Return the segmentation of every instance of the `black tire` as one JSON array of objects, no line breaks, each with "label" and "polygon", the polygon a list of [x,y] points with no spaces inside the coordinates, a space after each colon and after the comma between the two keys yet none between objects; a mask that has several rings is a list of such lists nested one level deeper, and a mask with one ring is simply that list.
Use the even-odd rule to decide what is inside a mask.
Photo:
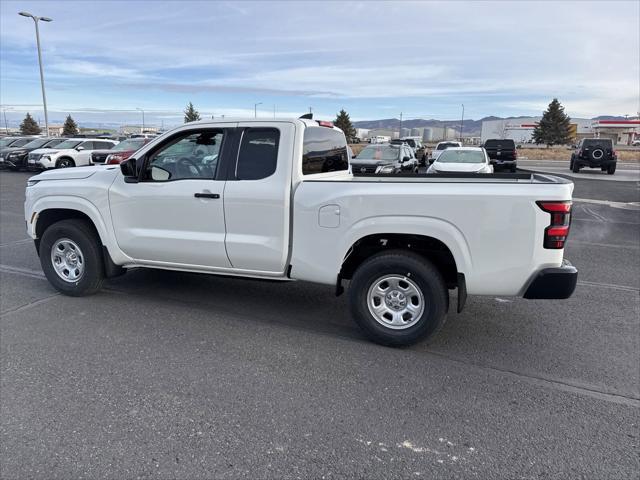
[{"label": "black tire", "polygon": [[[382,345],[395,347],[411,345],[436,333],[444,323],[448,306],[448,292],[441,274],[432,263],[415,253],[398,250],[378,254],[368,259],[360,265],[354,274],[349,289],[349,297],[351,313],[354,320],[371,340]],[[393,274],[412,281],[422,294],[424,302],[424,309],[416,322],[407,328],[395,329],[385,326],[377,320],[369,310],[368,301],[369,288],[382,277]]]},{"label": "black tire", "polygon": [[572,171],[573,169],[574,161],[574,157],[572,154],[570,161],[569,170]]},{"label": "black tire", "polygon": [[616,164],[612,164],[614,165],[610,165],[607,169],[607,174],[612,175],[615,173],[616,169]]},{"label": "black tire", "polygon": [[68,157],[63,157],[56,162],[56,164],[55,168],[68,168],[75,167],[75,163],[74,160]]},{"label": "black tire", "polygon": [[575,161],[573,162],[572,163],[572,167],[571,169],[573,173],[579,173],[580,169],[580,167],[576,161]]},{"label": "black tire", "polygon": [[516,173],[517,168],[515,167],[517,166],[514,166],[510,167],[510,172],[512,173]]},{"label": "black tire", "polygon": [[[41,265],[46,277],[56,290],[66,295],[73,296],[81,296],[90,295],[100,290],[104,277],[104,267],[100,241],[92,225],[87,221],[79,219],[69,219],[57,222],[48,227],[42,236],[39,247],[39,254]],[[71,281],[63,280],[56,271],[53,265],[52,250],[60,239],[68,239],[75,243],[80,249],[78,256],[82,258],[84,271],[77,281]]]}]

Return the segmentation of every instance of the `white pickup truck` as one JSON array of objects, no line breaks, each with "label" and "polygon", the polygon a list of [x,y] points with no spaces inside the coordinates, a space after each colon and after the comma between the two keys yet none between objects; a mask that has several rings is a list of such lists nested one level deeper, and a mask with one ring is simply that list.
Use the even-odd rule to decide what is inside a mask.
[{"label": "white pickup truck", "polygon": [[477,295],[523,296],[527,298],[569,298],[576,285],[578,271],[562,258],[569,227],[573,183],[560,178],[537,174],[398,176],[351,176],[348,163],[348,151],[344,134],[330,123],[306,119],[262,121],[252,120],[195,122],[181,126],[151,141],[119,166],[97,166],[48,171],[30,178],[26,190],[25,215],[28,233],[34,240],[45,275],[54,287],[64,294],[79,296],[99,291],[104,278],[119,275],[131,268],[143,267],[280,280],[302,280],[336,286],[336,294],[342,293],[344,281],[349,281],[351,315],[372,340],[388,345],[408,345],[434,333],[443,323],[449,307],[449,290],[458,289],[458,312],[463,308],[467,293]]}]

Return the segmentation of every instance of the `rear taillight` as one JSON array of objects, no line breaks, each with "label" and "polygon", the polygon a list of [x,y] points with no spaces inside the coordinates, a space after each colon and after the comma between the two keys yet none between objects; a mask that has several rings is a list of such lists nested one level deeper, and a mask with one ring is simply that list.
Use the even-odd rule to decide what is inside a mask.
[{"label": "rear taillight", "polygon": [[515,159],[517,159],[518,154],[517,150],[514,150],[513,157]]},{"label": "rear taillight", "polygon": [[317,121],[319,125],[320,126],[324,127],[333,128],[334,126],[334,124],[332,122],[328,121]]},{"label": "rear taillight", "polygon": [[542,210],[550,214],[551,220],[550,225],[545,228],[544,243],[544,248],[549,249],[563,249],[569,233],[570,225],[572,201],[538,201],[537,204]]},{"label": "rear taillight", "polygon": [[584,153],[583,149],[580,149],[579,152],[579,156],[582,156]]},{"label": "rear taillight", "polygon": [[611,153],[612,156],[616,156],[616,151],[614,150],[612,150]]}]

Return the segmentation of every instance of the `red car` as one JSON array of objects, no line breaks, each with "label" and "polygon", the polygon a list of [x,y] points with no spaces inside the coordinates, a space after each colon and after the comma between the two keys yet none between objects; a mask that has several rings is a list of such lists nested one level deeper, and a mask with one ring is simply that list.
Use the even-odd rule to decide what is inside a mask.
[{"label": "red car", "polygon": [[127,159],[143,146],[152,140],[152,138],[131,138],[121,142],[109,150],[96,150],[91,153],[91,162],[94,164],[118,164]]}]

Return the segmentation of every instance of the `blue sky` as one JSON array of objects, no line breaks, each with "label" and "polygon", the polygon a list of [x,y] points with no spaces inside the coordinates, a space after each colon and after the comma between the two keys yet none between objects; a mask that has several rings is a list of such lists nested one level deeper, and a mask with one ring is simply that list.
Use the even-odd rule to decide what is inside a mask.
[{"label": "blue sky", "polygon": [[635,114],[640,108],[640,2],[586,1],[567,2],[465,1],[441,2],[315,2],[111,1],[91,2],[82,0],[37,2],[0,1],[0,101],[10,119],[22,117],[27,109],[41,118],[41,99],[33,22],[16,14],[22,10],[55,19],[52,23],[40,24],[48,102],[53,120],[68,112],[81,121],[140,122],[139,107],[146,110],[147,123],[180,124],[185,104],[191,100],[203,115],[253,115],[253,103],[261,102],[259,116],[272,118],[274,104],[279,115],[300,115],[312,107],[317,117],[331,118],[343,107],[357,120],[397,117],[458,119],[464,102],[466,118],[539,114],[556,95],[572,117]]}]

